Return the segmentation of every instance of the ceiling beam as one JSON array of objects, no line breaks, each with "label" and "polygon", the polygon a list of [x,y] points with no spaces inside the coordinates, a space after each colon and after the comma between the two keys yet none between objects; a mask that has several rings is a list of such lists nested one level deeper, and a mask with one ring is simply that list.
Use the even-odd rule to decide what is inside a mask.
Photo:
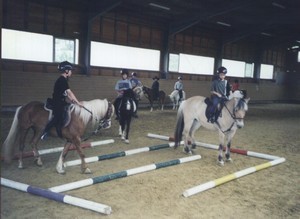
[{"label": "ceiling beam", "polygon": [[187,29],[197,24],[202,21],[205,21],[214,17],[229,13],[229,12],[234,11],[238,9],[243,8],[256,3],[256,0],[252,0],[254,1],[243,1],[231,2],[231,4],[223,8],[218,8],[217,6],[215,10],[208,9],[204,9],[191,18],[181,21],[174,22],[170,24],[170,32],[169,30],[170,35],[174,35]]}]

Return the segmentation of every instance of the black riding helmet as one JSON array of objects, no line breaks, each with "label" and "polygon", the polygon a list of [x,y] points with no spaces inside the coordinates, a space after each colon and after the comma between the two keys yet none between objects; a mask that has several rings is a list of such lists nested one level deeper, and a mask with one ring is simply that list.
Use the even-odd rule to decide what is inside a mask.
[{"label": "black riding helmet", "polygon": [[128,76],[129,73],[127,69],[123,69],[120,71],[121,75],[126,74]]},{"label": "black riding helmet", "polygon": [[67,70],[72,70],[73,69],[72,64],[67,61],[63,61],[65,62],[61,62],[58,66],[58,70],[62,72],[66,71]]},{"label": "black riding helmet", "polygon": [[219,67],[217,71],[217,75],[218,74],[222,73],[227,74],[227,69],[226,68],[222,66],[223,67]]}]

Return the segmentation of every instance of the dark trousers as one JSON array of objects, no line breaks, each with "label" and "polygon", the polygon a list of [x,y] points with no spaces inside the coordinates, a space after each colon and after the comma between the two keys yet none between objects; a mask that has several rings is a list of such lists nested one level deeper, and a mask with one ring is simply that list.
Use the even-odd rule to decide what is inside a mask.
[{"label": "dark trousers", "polygon": [[65,108],[65,104],[59,103],[58,105],[54,106],[53,113],[53,118],[49,121],[44,130],[44,133],[48,133],[53,126],[55,126],[57,133],[59,137],[62,137],[62,131],[61,131],[64,121]]},{"label": "dark trousers", "polygon": [[220,103],[222,99],[219,97],[215,95],[212,95],[211,99],[212,103],[212,106],[210,110],[209,117],[210,119],[214,119],[215,114],[217,110],[218,104]]},{"label": "dark trousers", "polygon": [[179,94],[179,98],[182,99],[183,95],[183,91],[182,90],[178,90]]}]

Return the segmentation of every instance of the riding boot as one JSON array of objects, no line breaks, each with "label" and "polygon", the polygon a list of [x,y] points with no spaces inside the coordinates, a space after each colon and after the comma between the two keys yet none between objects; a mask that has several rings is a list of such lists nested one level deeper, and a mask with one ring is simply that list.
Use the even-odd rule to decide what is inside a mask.
[{"label": "riding boot", "polygon": [[41,140],[45,140],[47,138],[48,134],[48,133],[53,125],[54,125],[55,121],[53,117],[48,123],[45,128],[42,135],[41,136]]},{"label": "riding boot", "polygon": [[62,128],[59,124],[57,125],[56,126],[56,131],[59,138],[63,138],[62,133]]}]

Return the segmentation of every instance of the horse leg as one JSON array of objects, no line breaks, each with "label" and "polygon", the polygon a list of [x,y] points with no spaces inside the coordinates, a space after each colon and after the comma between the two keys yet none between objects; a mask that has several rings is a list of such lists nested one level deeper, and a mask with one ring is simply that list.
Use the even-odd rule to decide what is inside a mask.
[{"label": "horse leg", "polygon": [[19,162],[18,167],[19,169],[23,169],[24,168],[23,163],[23,153],[25,146],[25,140],[28,133],[29,129],[22,129],[20,134],[19,145],[19,157],[18,164]]},{"label": "horse leg", "polygon": [[150,100],[150,112],[154,111],[153,110],[153,101]]},{"label": "horse leg", "polygon": [[126,129],[125,142],[126,143],[128,144],[129,142],[129,138],[128,140],[130,128],[131,119],[131,115],[129,118],[127,118],[126,124],[127,122],[126,127]]},{"label": "horse leg", "polygon": [[37,148],[38,143],[40,139],[39,136],[41,135],[41,131],[39,132],[38,132],[35,130],[34,129],[34,134],[30,142],[30,143],[32,146],[34,157],[34,163],[38,166],[42,166],[43,164],[42,160]]},{"label": "horse leg", "polygon": [[186,122],[184,128],[183,132],[184,140],[184,145],[183,152],[188,154],[192,154],[193,152],[189,146],[190,143],[189,143],[192,138],[191,133],[195,132],[194,128],[193,130],[194,125],[194,121],[187,121],[189,122],[184,121]]},{"label": "horse leg", "polygon": [[236,131],[232,131],[234,132],[228,134],[226,137],[226,143],[227,141],[226,145],[227,145],[225,153],[226,161],[232,162],[233,161],[230,156],[231,138],[232,139]]},{"label": "horse leg", "polygon": [[57,172],[61,174],[64,174],[65,173],[64,162],[65,159],[68,152],[69,148],[72,144],[69,142],[67,142],[64,147],[63,151],[61,153],[58,161],[56,167]]},{"label": "horse leg", "polygon": [[85,160],[85,156],[82,151],[82,149],[80,145],[81,141],[80,137],[76,137],[76,140],[72,142],[74,143],[72,144],[74,144],[79,155],[81,160],[81,173],[88,174],[92,173],[92,172],[87,166]]},{"label": "horse leg", "polygon": [[222,166],[224,166],[223,151],[224,147],[226,144],[226,138],[227,138],[223,132],[221,131],[219,131],[219,143],[220,141],[218,152],[219,150],[218,159],[218,164]]}]

